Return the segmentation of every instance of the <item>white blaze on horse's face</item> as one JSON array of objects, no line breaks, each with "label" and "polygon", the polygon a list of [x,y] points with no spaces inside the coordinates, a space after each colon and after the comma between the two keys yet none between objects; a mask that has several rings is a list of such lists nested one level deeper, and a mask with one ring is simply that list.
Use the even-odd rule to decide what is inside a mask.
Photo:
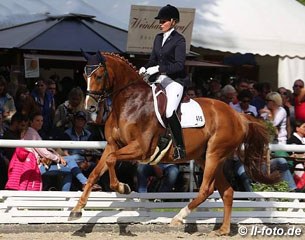
[{"label": "white blaze on horse's face", "polygon": [[[90,116],[90,118],[92,121],[96,121],[98,105],[97,106],[97,101],[96,101],[88,94],[87,94],[85,100],[85,109],[89,112]],[[92,92],[91,91],[91,87],[90,89],[91,83],[91,76],[89,77],[87,77],[87,93]]]}]

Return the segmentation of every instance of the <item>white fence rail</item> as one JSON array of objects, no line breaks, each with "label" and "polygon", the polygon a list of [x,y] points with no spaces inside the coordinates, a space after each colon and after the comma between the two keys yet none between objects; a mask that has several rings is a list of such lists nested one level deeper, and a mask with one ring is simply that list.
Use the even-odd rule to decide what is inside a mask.
[{"label": "white fence rail", "polygon": [[[49,192],[13,191],[0,191],[0,224],[74,223],[140,223],[144,224],[153,223],[170,223],[172,217],[183,207],[188,204],[189,198],[194,198],[197,193],[132,193],[128,195],[123,195],[115,193],[97,192],[91,192],[87,205],[84,209],[82,218],[71,222],[67,220],[71,210],[76,204],[82,192]],[[232,223],[246,223],[250,224],[259,223],[305,224],[305,202],[301,202],[305,197],[305,193],[297,193],[235,192],[232,216]],[[216,192],[211,195],[207,201],[203,203],[185,219],[184,223],[221,223],[223,216],[223,203]],[[161,202],[155,202],[154,199],[161,199]]]},{"label": "white fence rail", "polygon": [[[0,146],[1,147],[41,147],[64,148],[69,148],[73,149],[77,148],[96,149],[104,149],[107,143],[106,141],[68,141],[46,140],[41,141],[33,140],[5,140],[1,139]],[[270,150],[273,151],[277,151],[298,152],[305,152],[305,145],[295,145],[275,144],[269,144]]]},{"label": "white fence rail", "polygon": [[[133,193],[129,195],[122,195],[114,193],[96,192],[92,192],[87,205],[83,211],[83,218],[72,222],[75,223],[122,223],[126,222],[131,223],[169,223],[172,217],[183,207],[188,203],[189,199],[194,198],[197,193],[190,192],[178,193],[149,193],[145,194]],[[68,217],[72,208],[75,206],[82,192],[54,192],[8,191],[4,190],[0,192],[0,224],[17,223],[68,223]],[[232,217],[232,223],[280,223],[305,224],[305,216],[304,212],[305,208],[305,193],[245,192],[235,192]],[[217,193],[213,193],[206,202],[200,205],[198,209],[189,215],[185,222],[188,223],[217,223],[222,221],[223,209],[223,204]],[[79,148],[92,149],[96,148],[103,149],[107,142],[48,141],[9,140],[1,140],[0,147],[48,147]],[[295,145],[276,145],[270,144],[271,151],[280,151],[305,152],[305,146]],[[154,202],[154,199],[161,199],[161,202]]]}]

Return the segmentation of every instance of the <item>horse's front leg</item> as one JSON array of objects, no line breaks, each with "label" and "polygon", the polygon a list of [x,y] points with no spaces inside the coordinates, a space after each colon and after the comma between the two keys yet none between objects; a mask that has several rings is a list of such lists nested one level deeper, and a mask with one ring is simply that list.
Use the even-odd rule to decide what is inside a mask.
[{"label": "horse's front leg", "polygon": [[82,212],[81,211],[86,205],[93,185],[96,183],[100,176],[102,176],[108,169],[106,163],[106,159],[109,154],[111,150],[111,148],[107,145],[100,160],[94,169],[90,174],[86,185],[80,198],[77,204],[72,210],[70,214],[68,219],[69,221],[78,219],[82,216]]},{"label": "horse's front leg", "polygon": [[115,171],[115,167],[117,160],[124,161],[130,160],[141,159],[143,154],[143,153],[140,146],[137,141],[133,141],[124,147],[116,151],[111,153],[108,157],[106,161],[109,171],[110,184],[110,188],[115,191],[122,194],[128,194],[132,191],[131,190],[128,184],[123,183],[119,182]]}]

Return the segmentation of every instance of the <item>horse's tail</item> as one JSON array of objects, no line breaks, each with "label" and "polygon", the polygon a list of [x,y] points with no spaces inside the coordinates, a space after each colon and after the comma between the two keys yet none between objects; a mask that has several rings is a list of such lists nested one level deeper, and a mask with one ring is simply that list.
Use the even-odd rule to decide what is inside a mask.
[{"label": "horse's tail", "polygon": [[244,121],[246,124],[247,131],[243,143],[244,149],[239,152],[243,152],[243,157],[240,158],[244,165],[247,173],[250,178],[256,181],[267,184],[273,184],[279,182],[281,177],[280,173],[277,171],[271,173],[268,171],[270,163],[269,162],[269,147],[268,149],[269,141],[269,134],[266,126],[261,119],[259,120],[249,115],[244,115]]}]

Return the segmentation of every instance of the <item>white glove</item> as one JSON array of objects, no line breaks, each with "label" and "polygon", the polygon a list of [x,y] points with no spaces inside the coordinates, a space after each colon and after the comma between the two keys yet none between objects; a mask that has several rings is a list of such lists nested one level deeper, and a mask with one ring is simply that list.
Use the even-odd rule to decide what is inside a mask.
[{"label": "white glove", "polygon": [[150,67],[146,70],[146,74],[150,75],[150,76],[154,75],[154,74],[159,72],[159,65],[151,67]]},{"label": "white glove", "polygon": [[139,74],[142,75],[146,73],[146,68],[145,67],[141,67],[139,70]]}]

